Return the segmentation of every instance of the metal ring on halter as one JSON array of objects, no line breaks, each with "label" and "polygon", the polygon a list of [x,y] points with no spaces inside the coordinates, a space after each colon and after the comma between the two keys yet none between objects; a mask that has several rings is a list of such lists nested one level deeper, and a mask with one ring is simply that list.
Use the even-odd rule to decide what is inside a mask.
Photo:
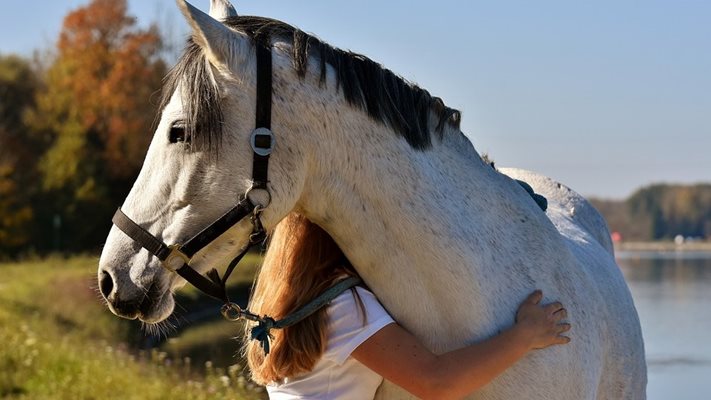
[{"label": "metal ring on halter", "polygon": [[[249,201],[262,207],[262,209],[263,209],[270,205],[272,201],[272,197],[270,192],[268,189],[260,187],[255,187],[253,186],[249,188],[245,194],[245,198],[249,199]],[[251,193],[258,190],[260,190],[266,193],[267,197],[267,199],[266,204],[262,204],[255,201],[250,198],[250,194],[253,194]]]},{"label": "metal ring on halter", "polygon": [[221,313],[224,318],[229,321],[239,321],[242,317],[243,311],[240,306],[232,302],[224,304],[221,308]]},{"label": "metal ring on halter", "polygon": [[273,134],[269,128],[261,127],[254,130],[251,135],[250,139],[250,143],[252,148],[255,153],[261,156],[267,156],[271,154],[274,147],[274,142],[275,142]]}]

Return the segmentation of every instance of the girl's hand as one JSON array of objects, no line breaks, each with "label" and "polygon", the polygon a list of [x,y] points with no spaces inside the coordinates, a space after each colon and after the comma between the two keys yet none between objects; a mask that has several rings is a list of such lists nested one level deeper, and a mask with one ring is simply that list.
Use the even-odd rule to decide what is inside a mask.
[{"label": "girl's hand", "polygon": [[569,342],[569,338],[560,335],[570,329],[570,325],[560,322],[568,316],[560,303],[541,305],[542,293],[537,290],[525,300],[518,310],[516,324],[511,328],[489,338],[442,354],[434,354],[425,345],[399,325],[391,324],[384,327],[367,339],[353,351],[352,356],[366,366],[389,381],[398,385],[419,398],[430,399],[459,399],[483,387],[527,354],[530,350]]},{"label": "girl's hand", "polygon": [[543,296],[542,291],[536,290],[521,304],[517,312],[515,330],[519,331],[528,345],[530,349],[540,349],[557,344],[565,344],[570,342],[570,338],[561,334],[570,330],[571,324],[560,322],[567,318],[567,311],[559,301],[541,306],[540,302]]}]

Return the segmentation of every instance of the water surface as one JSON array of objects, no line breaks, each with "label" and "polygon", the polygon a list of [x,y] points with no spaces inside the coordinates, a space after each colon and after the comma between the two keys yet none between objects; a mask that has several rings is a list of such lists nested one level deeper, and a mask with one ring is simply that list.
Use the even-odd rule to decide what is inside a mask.
[{"label": "water surface", "polygon": [[640,317],[645,342],[648,367],[648,400],[711,400],[711,253],[707,252],[618,252],[617,258],[630,287]]}]

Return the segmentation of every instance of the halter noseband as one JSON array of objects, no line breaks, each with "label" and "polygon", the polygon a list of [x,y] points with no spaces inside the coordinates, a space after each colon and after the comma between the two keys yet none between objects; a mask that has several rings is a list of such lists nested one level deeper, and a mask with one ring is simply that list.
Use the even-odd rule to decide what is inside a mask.
[{"label": "halter noseband", "polygon": [[[252,186],[240,199],[237,205],[185,243],[181,244],[167,245],[132,220],[119,208],[114,215],[112,221],[120,230],[160,260],[164,268],[179,275],[194,286],[206,294],[224,302],[223,315],[234,312],[237,306],[231,303],[226,292],[226,281],[238,263],[251,248],[265,240],[266,234],[261,222],[261,212],[271,203],[271,194],[268,188],[268,161],[274,146],[274,139],[271,129],[272,77],[272,58],[271,47],[256,40],[257,77],[256,104],[256,128],[249,139],[253,152]],[[222,278],[215,269],[210,270],[204,277],[189,265],[195,254],[215,240],[232,227],[249,216],[253,227],[248,244],[231,262]],[[251,192],[257,190],[264,191],[267,195],[267,205],[255,204],[250,197]]]}]

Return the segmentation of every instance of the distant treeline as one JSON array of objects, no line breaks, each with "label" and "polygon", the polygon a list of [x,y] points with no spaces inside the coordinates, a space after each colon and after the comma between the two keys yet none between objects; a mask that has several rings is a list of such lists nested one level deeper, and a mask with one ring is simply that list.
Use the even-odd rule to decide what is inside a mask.
[{"label": "distant treeline", "polygon": [[634,241],[661,240],[672,239],[678,235],[694,238],[711,238],[711,184],[683,185],[657,184],[639,190],[625,200],[619,201],[592,199],[592,203],[603,215],[607,221],[611,232],[618,232],[623,240]]}]

